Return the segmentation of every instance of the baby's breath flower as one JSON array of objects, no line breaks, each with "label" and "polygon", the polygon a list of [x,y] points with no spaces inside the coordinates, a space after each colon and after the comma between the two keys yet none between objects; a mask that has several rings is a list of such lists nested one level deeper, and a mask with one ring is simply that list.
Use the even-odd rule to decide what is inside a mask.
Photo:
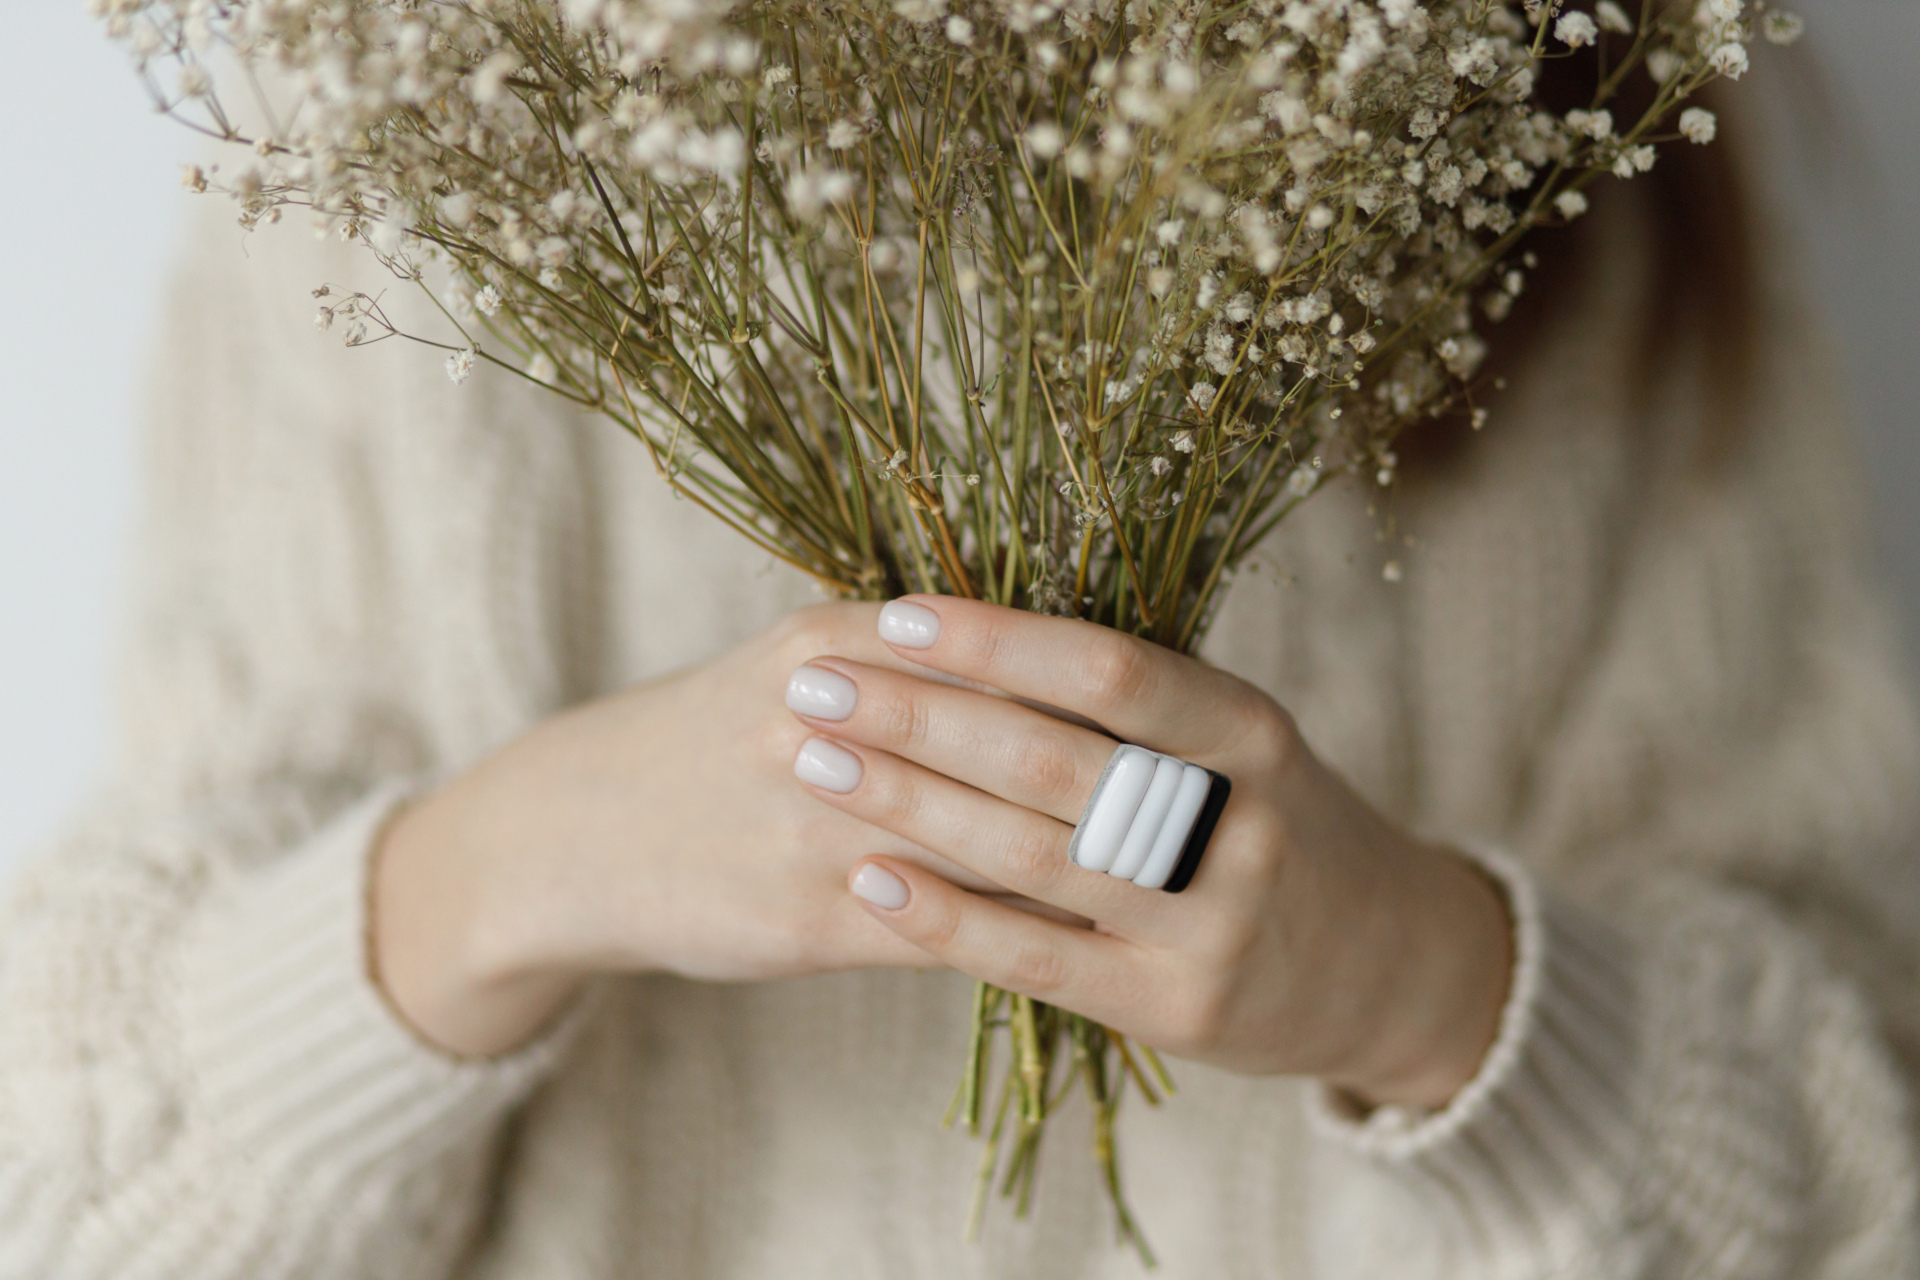
[{"label": "baby's breath flower", "polygon": [[829,205],[840,203],[850,198],[855,190],[855,181],[851,174],[836,170],[815,167],[796,174],[786,184],[786,194],[796,216],[806,221],[817,219]]},{"label": "baby's breath flower", "polygon": [[536,381],[546,384],[552,384],[558,380],[558,370],[555,361],[544,352],[535,355],[528,366],[528,375]]},{"label": "baby's breath flower", "polygon": [[474,198],[470,193],[456,192],[442,198],[440,202],[440,218],[450,226],[456,229],[463,229],[468,226],[472,219],[474,211]]},{"label": "baby's breath flower", "polygon": [[1183,430],[1176,433],[1172,439],[1172,446],[1178,452],[1184,454],[1192,454],[1195,450],[1195,441],[1191,431]]},{"label": "baby's breath flower", "polygon": [[826,136],[826,145],[830,150],[846,150],[858,145],[862,132],[860,128],[853,120],[843,118],[834,121],[828,128]]},{"label": "baby's breath flower", "polygon": [[1802,18],[1789,12],[1775,10],[1767,13],[1762,20],[1761,27],[1764,37],[1772,44],[1785,46],[1795,44],[1804,33],[1805,24]]},{"label": "baby's breath flower", "polygon": [[958,15],[948,17],[945,30],[948,39],[956,45],[967,46],[972,44],[975,30],[972,21]]},{"label": "baby's breath flower", "polygon": [[1738,80],[1749,67],[1749,56],[1745,45],[1730,40],[1716,47],[1709,56],[1709,64],[1715,71],[1729,79]]},{"label": "baby's breath flower", "polygon": [[451,354],[445,362],[445,369],[452,382],[457,385],[463,384],[469,377],[473,371],[475,359],[474,352],[470,349],[462,349]]},{"label": "baby's breath flower", "polygon": [[1571,11],[1562,15],[1555,24],[1555,37],[1570,47],[1577,48],[1591,44],[1597,39],[1599,30],[1593,18],[1584,12]]},{"label": "baby's breath flower", "polygon": [[744,137],[736,128],[726,126],[710,131],[693,131],[684,136],[676,150],[676,158],[688,167],[722,176],[737,175],[745,165],[746,153]]},{"label": "baby's breath flower", "polygon": [[1049,161],[1059,154],[1065,142],[1065,135],[1057,124],[1050,122],[1042,122],[1034,125],[1027,131],[1026,138],[1029,149],[1036,158]]},{"label": "baby's breath flower", "polygon": [[1629,35],[1635,33],[1636,25],[1633,19],[1613,0],[1600,0],[1595,9],[1595,17],[1601,30],[1616,34]]},{"label": "baby's breath flower", "polygon": [[494,284],[487,284],[473,296],[473,307],[483,315],[490,317],[498,314],[503,300],[499,289]]},{"label": "baby's breath flower", "polygon": [[1683,136],[1690,141],[1699,144],[1707,144],[1713,141],[1717,132],[1717,119],[1714,113],[1705,109],[1696,107],[1685,110],[1680,117],[1678,127]]},{"label": "baby's breath flower", "polygon": [[1656,152],[1653,146],[1644,144],[1636,147],[1624,149],[1616,156],[1612,169],[1615,176],[1624,179],[1633,177],[1638,173],[1650,171],[1655,164]]},{"label": "baby's breath flower", "polygon": [[1611,112],[1604,109],[1595,110],[1577,109],[1567,113],[1566,120],[1567,126],[1575,132],[1597,140],[1604,140],[1612,136],[1614,124]]}]

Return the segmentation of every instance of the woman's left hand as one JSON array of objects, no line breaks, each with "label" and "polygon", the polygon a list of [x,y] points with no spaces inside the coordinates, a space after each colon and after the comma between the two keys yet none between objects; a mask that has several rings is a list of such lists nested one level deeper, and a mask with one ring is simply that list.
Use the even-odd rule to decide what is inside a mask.
[{"label": "woman's left hand", "polygon": [[1246,1073],[1316,1075],[1371,1105],[1441,1106],[1474,1076],[1495,1034],[1512,967],[1511,923],[1499,888],[1458,853],[1418,840],[1380,815],[1311,752],[1286,711],[1253,686],[1195,660],[1108,628],[952,598],[919,596],[887,606],[880,631],[902,657],[952,677],[1079,715],[1126,740],[1218,771],[1233,780],[1231,796],[1191,886],[1176,896],[1072,865],[1066,848],[1091,792],[1116,747],[1114,739],[988,692],[830,657],[796,671],[788,702],[820,735],[804,746],[795,770],[821,800],[942,856],[1091,929],[969,892],[896,857],[867,858],[850,881],[876,919],[939,961],[980,979],[1084,1015],[1165,1052]]}]

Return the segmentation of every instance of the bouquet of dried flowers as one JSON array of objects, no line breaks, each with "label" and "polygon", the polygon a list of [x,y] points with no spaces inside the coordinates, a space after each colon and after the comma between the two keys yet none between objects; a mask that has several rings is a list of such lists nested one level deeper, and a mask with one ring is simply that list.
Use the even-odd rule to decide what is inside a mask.
[{"label": "bouquet of dried flowers", "polygon": [[[111,33],[129,44],[160,108],[249,153],[187,181],[231,193],[249,227],[304,207],[318,230],[361,242],[441,306],[444,333],[400,333],[376,297],[321,288],[317,323],[355,345],[398,335],[441,348],[455,384],[488,361],[611,419],[634,436],[675,491],[836,595],[879,599],[916,589],[1100,621],[1188,651],[1198,643],[1230,571],[1298,504],[1337,476],[1392,487],[1398,431],[1440,411],[1472,414],[1482,315],[1497,322],[1526,283],[1525,233],[1581,216],[1594,178],[1649,170],[1663,141],[1710,142],[1716,119],[1687,101],[1711,80],[1743,73],[1754,34],[1789,43],[1799,20],[1740,0],[1562,6],[1542,0],[94,0]],[[1124,1239],[1146,1249],[1121,1197],[1112,1123],[1129,1080],[1151,1101],[1172,1087],[1152,1052],[1076,1015],[982,986],[963,1080],[948,1119],[989,1135],[970,1225],[995,1179],[1026,1208],[1045,1119],[1076,1082],[1096,1107],[1096,1146]],[[1598,57],[1598,94],[1583,108],[1556,115],[1535,99],[1542,59]],[[1608,109],[1628,75],[1658,86],[1639,118],[1615,119]],[[1012,1046],[998,1101],[988,1079],[998,1029]],[[215,84],[250,92],[246,127]]]}]

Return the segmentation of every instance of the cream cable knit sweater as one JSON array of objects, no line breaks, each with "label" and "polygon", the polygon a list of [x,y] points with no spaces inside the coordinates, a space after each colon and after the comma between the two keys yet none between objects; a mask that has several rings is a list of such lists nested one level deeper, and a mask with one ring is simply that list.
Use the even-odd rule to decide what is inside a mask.
[{"label": "cream cable knit sweater", "polygon": [[[358,258],[281,229],[243,243],[214,210],[172,297],[152,406],[151,489],[119,780],[84,823],[20,882],[0,929],[0,1276],[166,1280],[1134,1276],[1138,1263],[1115,1248],[1074,1109],[1051,1139],[1032,1222],[995,1217],[980,1247],[957,1242],[974,1147],[935,1127],[959,1061],[969,983],[955,974],[863,973],[776,984],[719,987],[660,977],[611,982],[545,1042],[502,1062],[450,1062],[408,1037],[365,977],[361,877],[372,833],[397,797],[569,702],[713,652],[809,597],[662,489],[630,444],[498,378],[450,388],[433,360],[397,344],[349,354],[308,330],[303,289],[366,275]],[[1638,427],[1622,396],[1625,327],[1646,281],[1623,206],[1582,317],[1548,335],[1538,374],[1512,393],[1456,478],[1401,500],[1407,580],[1389,586],[1362,494],[1318,497],[1235,585],[1210,654],[1288,703],[1314,743],[1380,805],[1427,833],[1506,847],[1522,946],[1504,1030],[1481,1075],[1444,1113],[1346,1120],[1303,1085],[1175,1065],[1180,1095],[1122,1119],[1130,1192],[1172,1277],[1889,1277],[1915,1274],[1920,1225],[1908,1084],[1920,1066],[1920,893],[1913,860],[1920,737],[1862,561],[1861,506],[1830,386],[1784,308],[1775,319],[1749,447],[1714,487],[1690,475],[1686,396]]]}]

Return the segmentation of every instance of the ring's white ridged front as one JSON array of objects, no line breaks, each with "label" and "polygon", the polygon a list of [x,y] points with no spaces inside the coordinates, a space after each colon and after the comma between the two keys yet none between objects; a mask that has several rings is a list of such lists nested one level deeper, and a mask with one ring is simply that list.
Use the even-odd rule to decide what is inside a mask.
[{"label": "ring's white ridged front", "polygon": [[1102,871],[1146,888],[1163,889],[1173,874],[1212,790],[1212,775],[1199,766],[1131,744],[1118,745],[1094,789],[1068,848],[1070,860],[1084,869]]},{"label": "ring's white ridged front", "polygon": [[1158,889],[1164,887],[1176,868],[1182,853],[1211,791],[1212,780],[1206,769],[1186,763],[1179,787],[1172,805],[1141,870],[1132,882],[1143,888]]},{"label": "ring's white ridged front", "polygon": [[1108,874],[1133,881],[1145,865],[1152,847],[1174,802],[1185,768],[1182,762],[1167,756],[1159,756],[1150,785],[1133,818],[1125,839]]},{"label": "ring's white ridged front", "polygon": [[1157,770],[1158,754],[1130,745],[1121,745],[1110,760],[1101,777],[1068,850],[1073,861],[1085,869],[1106,872],[1112,867],[1136,814]]}]

